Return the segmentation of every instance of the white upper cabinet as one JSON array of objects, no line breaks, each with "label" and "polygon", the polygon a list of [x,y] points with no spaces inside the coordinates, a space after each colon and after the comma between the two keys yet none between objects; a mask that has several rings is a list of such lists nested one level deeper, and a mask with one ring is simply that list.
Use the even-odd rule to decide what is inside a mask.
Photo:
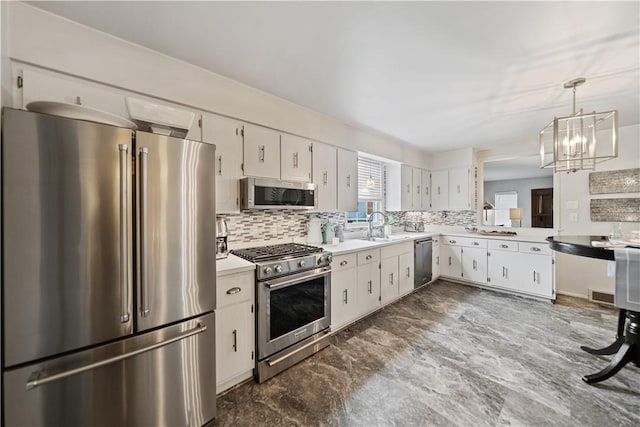
[{"label": "white upper cabinet", "polygon": [[469,168],[458,168],[449,170],[449,210],[466,210],[471,209],[471,205],[469,196],[470,180],[470,172]]},{"label": "white upper cabinet", "polygon": [[431,210],[445,210],[449,209],[449,171],[447,170],[431,171]]},{"label": "white upper cabinet", "polygon": [[241,166],[242,138],[240,134],[241,124],[237,121],[210,114],[202,114],[202,140],[216,145],[216,161],[215,165],[216,175],[216,212],[220,213],[239,212],[239,179],[242,174]]},{"label": "white upper cabinet", "polygon": [[337,174],[338,178],[337,193],[337,210],[341,212],[350,211],[356,211],[358,202],[358,174],[357,153],[352,151],[342,149],[338,149],[337,154]]},{"label": "white upper cabinet", "polygon": [[421,177],[420,199],[421,209],[424,210],[429,210],[431,207],[431,172],[427,170],[422,170]]},{"label": "white upper cabinet", "polygon": [[313,153],[312,182],[317,185],[318,196],[317,201],[318,203],[317,210],[323,212],[329,212],[336,211],[337,205],[337,148],[321,143],[313,143]]},{"label": "white upper cabinet", "polygon": [[282,134],[280,146],[280,169],[281,179],[284,180],[310,182],[312,179],[311,173],[312,167],[312,145],[311,141],[295,136],[287,134]]},{"label": "white upper cabinet", "polygon": [[267,178],[280,179],[280,133],[269,129],[257,126],[245,124],[243,128],[243,175]]},{"label": "white upper cabinet", "polygon": [[412,210],[417,211],[422,210],[422,199],[421,201],[422,193],[422,178],[423,170],[416,168],[412,168],[412,188],[413,192],[412,197]]},{"label": "white upper cabinet", "polygon": [[413,210],[413,169],[411,166],[402,164],[401,167],[401,211],[408,211]]}]

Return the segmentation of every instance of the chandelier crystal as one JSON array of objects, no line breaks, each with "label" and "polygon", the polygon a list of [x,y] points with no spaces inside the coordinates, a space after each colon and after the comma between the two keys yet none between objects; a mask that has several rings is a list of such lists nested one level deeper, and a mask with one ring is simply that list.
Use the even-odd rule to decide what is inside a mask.
[{"label": "chandelier crystal", "polygon": [[[565,83],[564,88],[573,89],[573,115],[565,117],[557,117],[539,132],[540,168],[553,168],[555,172],[574,172],[578,170],[595,170],[596,163],[617,157],[617,111],[583,113],[582,109],[576,111],[576,87],[584,83],[587,79],[580,77]],[[554,153],[551,161],[547,160],[545,155],[550,152]]]}]

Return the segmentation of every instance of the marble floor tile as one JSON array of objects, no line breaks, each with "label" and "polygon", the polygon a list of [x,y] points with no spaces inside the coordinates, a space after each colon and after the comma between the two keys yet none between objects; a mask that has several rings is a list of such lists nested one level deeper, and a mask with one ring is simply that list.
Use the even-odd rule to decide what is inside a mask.
[{"label": "marble floor tile", "polygon": [[632,364],[607,381],[591,386],[581,380],[582,375],[597,372],[608,364],[608,357],[590,355],[580,350],[580,345],[605,346],[614,339],[617,317],[613,309],[579,301],[562,299],[554,304],[442,281],[437,281],[336,334],[333,345],[262,384],[248,382],[217,398],[218,415],[214,425],[223,426],[544,426],[640,426],[640,368]]}]

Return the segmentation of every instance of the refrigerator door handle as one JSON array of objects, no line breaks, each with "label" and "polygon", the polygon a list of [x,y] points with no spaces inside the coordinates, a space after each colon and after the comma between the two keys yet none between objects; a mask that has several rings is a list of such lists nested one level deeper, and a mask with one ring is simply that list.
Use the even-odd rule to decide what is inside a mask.
[{"label": "refrigerator door handle", "polygon": [[128,293],[129,285],[128,281],[129,273],[129,266],[128,261],[129,257],[128,248],[128,204],[127,206],[128,194],[127,188],[128,180],[127,162],[128,144],[119,144],[120,186],[120,281],[121,303],[121,310],[120,323],[127,323],[129,320],[129,308]]},{"label": "refrigerator door handle", "polygon": [[141,313],[141,317],[146,317],[150,314],[149,301],[148,272],[148,234],[147,230],[148,208],[148,202],[147,198],[148,188],[148,174],[147,167],[148,147],[140,147],[140,220],[140,259],[141,257],[140,274],[141,300],[142,300]]},{"label": "refrigerator door handle", "polygon": [[59,373],[47,376],[43,371],[38,371],[31,374],[26,384],[26,390],[30,390],[43,385],[81,373],[124,360],[141,354],[149,351],[154,350],[203,332],[207,331],[207,326],[198,323],[196,327],[169,339],[126,353],[90,364],[82,366]]}]

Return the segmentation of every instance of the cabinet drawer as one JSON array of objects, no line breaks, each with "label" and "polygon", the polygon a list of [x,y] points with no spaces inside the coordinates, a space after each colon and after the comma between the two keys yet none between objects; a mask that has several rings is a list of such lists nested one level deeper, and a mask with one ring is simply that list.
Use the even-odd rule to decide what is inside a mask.
[{"label": "cabinet drawer", "polygon": [[331,265],[332,271],[339,271],[347,269],[356,267],[357,263],[357,253],[349,253],[351,254],[339,255],[334,256]]},{"label": "cabinet drawer", "polygon": [[362,265],[380,261],[380,249],[373,249],[371,250],[363,251],[357,253],[357,260],[358,265]]},{"label": "cabinet drawer", "polygon": [[552,255],[552,251],[548,244],[544,243],[524,242],[519,242],[519,252],[543,255]]},{"label": "cabinet drawer", "polygon": [[518,241],[499,240],[495,240],[491,239],[493,240],[488,240],[488,248],[491,250],[498,250],[507,251],[518,252]]},{"label": "cabinet drawer", "polygon": [[244,301],[249,300],[253,300],[255,277],[253,271],[219,277],[218,276],[216,286],[216,307],[219,308]]},{"label": "cabinet drawer", "polygon": [[443,236],[442,240],[445,245],[463,246],[468,247],[483,248],[487,248],[487,240],[485,239],[472,238],[468,237],[447,236]]},{"label": "cabinet drawer", "polygon": [[381,247],[381,257],[382,259],[395,256],[399,256],[401,254],[409,252],[413,253],[414,243],[412,239],[411,241],[407,241],[391,245]]}]

